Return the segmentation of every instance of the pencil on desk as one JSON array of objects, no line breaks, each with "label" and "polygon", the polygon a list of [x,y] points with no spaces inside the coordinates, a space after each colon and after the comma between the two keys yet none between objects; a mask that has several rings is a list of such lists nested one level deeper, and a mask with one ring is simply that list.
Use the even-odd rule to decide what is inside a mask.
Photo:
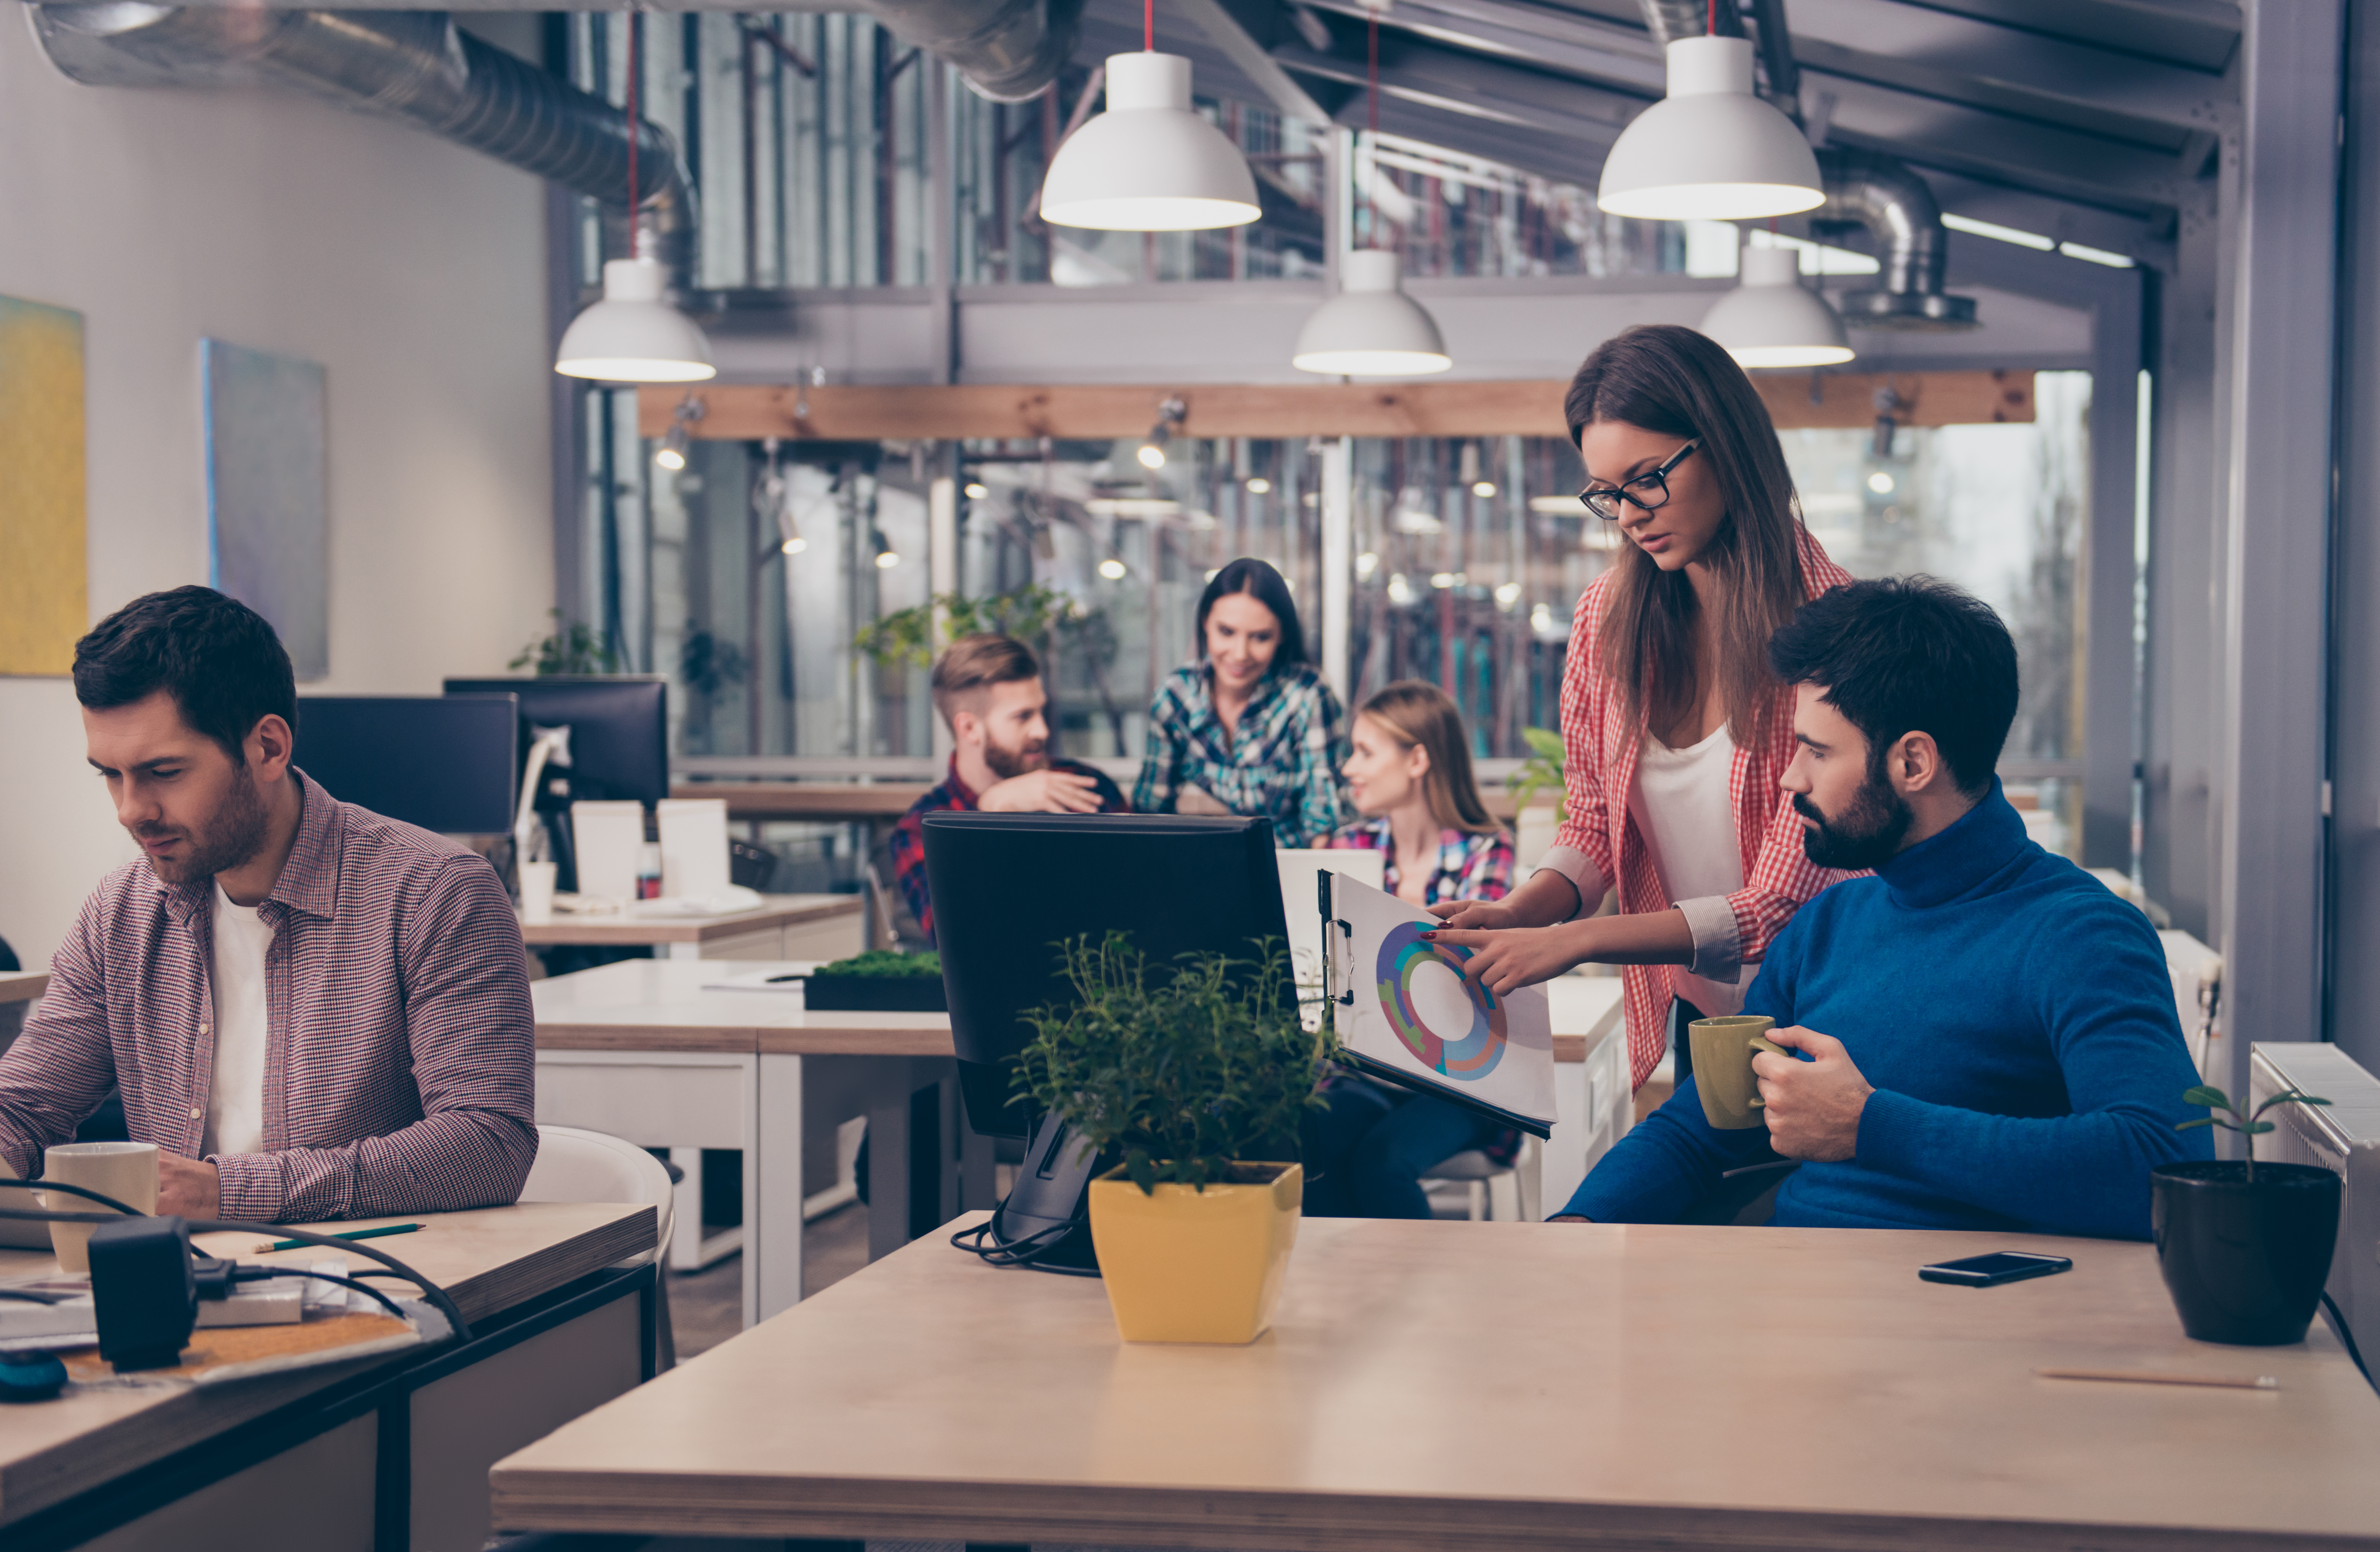
[{"label": "pencil on desk", "polygon": [[[406,1223],[334,1233],[327,1237],[344,1240],[360,1240],[412,1232],[424,1228],[420,1223]],[[293,1240],[275,1242],[262,1248],[265,1253],[305,1248],[310,1242]]]},{"label": "pencil on desk", "polygon": [[2271,1390],[2279,1388],[2277,1377],[2272,1376],[2237,1376],[2119,1370],[2039,1367],[2034,1371],[2039,1376],[2054,1378]]}]

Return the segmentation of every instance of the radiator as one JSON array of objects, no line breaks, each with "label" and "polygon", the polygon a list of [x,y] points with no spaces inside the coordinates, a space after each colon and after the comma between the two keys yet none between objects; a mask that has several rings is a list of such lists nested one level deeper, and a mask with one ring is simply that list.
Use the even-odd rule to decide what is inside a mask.
[{"label": "radiator", "polygon": [[2380,1358],[2380,1081],[2336,1046],[2324,1043],[2255,1043],[2251,1048],[2249,1108],[2290,1086],[2332,1101],[2326,1108],[2288,1104],[2266,1114],[2276,1130],[2256,1139],[2258,1160],[2319,1165],[2342,1174],[2345,1182],[2338,1235],[2326,1289],[2357,1349],[2368,1363]]}]

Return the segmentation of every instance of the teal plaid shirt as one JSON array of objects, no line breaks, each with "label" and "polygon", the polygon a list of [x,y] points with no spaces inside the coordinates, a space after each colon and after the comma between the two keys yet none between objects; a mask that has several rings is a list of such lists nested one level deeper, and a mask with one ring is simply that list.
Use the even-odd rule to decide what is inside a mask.
[{"label": "teal plaid shirt", "polygon": [[1308,664],[1290,665],[1267,677],[1242,713],[1235,739],[1227,734],[1213,708],[1208,670],[1204,663],[1176,669],[1161,685],[1151,707],[1145,758],[1132,798],[1138,812],[1176,812],[1178,794],[1185,787],[1200,787],[1235,814],[1270,818],[1277,846],[1293,849],[1322,845],[1354,812],[1342,796],[1341,770],[1351,754],[1342,706],[1319,673]]}]

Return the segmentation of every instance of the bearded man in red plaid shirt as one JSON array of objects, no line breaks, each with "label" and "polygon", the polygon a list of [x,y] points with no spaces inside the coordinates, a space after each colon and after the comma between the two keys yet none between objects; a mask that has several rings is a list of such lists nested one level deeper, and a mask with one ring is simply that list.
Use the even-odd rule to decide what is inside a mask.
[{"label": "bearded man in red plaid shirt", "polygon": [[30,1178],[115,1087],[120,1089],[129,1137],[161,1149],[159,1213],[298,1222],[475,1207],[514,1202],[535,1158],[533,1023],[523,941],[504,887],[483,858],[439,836],[335,800],[293,764],[298,714],[290,660],[269,624],[249,608],[207,588],[187,587],[135,600],[79,641],[72,671],[91,760],[142,855],[102,880],[53,958],[48,990],[0,1062],[0,1170]]}]

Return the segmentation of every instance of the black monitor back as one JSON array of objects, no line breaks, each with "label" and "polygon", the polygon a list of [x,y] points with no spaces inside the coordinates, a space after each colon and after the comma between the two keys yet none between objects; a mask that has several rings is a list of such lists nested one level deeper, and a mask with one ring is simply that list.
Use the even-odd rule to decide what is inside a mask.
[{"label": "black monitor back", "polygon": [[395,819],[443,833],[504,834],[513,827],[516,789],[516,705],[510,694],[463,697],[300,697],[295,763],[333,796]]},{"label": "black monitor back", "polygon": [[1022,1013],[1072,997],[1059,966],[1058,942],[1087,935],[1098,942],[1111,929],[1125,931],[1155,972],[1185,952],[1206,950],[1253,960],[1256,939],[1287,939],[1270,821],[1263,818],[1135,815],[988,814],[949,809],[922,817],[927,875],[968,1120],[980,1134],[1023,1136],[1030,1118],[1028,1107],[1011,1104],[1011,1060],[1033,1036]]},{"label": "black monitor back", "polygon": [[666,682],[658,676],[553,675],[535,677],[446,679],[443,685],[447,695],[508,693],[518,697],[523,753],[533,728],[566,725],[571,729],[571,786],[579,797],[658,803],[669,796]]}]

